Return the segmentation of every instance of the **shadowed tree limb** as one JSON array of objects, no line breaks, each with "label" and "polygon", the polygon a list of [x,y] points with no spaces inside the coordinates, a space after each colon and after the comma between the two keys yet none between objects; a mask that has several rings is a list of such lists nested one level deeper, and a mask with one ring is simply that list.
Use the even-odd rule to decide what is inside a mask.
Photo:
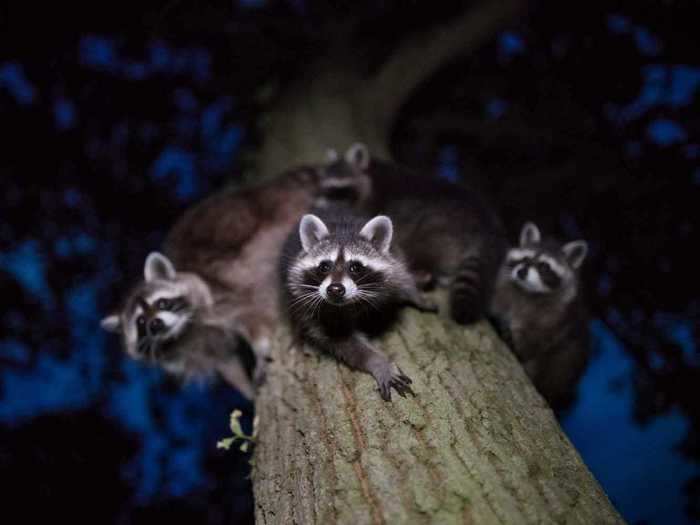
[{"label": "shadowed tree limb", "polygon": [[401,105],[405,103],[418,86],[455,58],[476,50],[506,24],[510,22],[525,9],[527,3],[523,0],[492,0],[479,2],[468,8],[458,17],[410,38],[401,44],[368,85],[364,95],[368,102],[377,112],[378,125],[390,129]]}]

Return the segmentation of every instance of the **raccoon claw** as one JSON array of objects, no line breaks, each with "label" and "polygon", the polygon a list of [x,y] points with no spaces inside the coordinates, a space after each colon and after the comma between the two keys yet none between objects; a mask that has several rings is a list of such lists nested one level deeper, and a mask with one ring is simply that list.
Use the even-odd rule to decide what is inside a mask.
[{"label": "raccoon claw", "polygon": [[407,376],[397,367],[393,364],[394,371],[385,379],[378,381],[380,394],[383,400],[388,402],[391,401],[391,389],[393,388],[401,397],[406,398],[406,394],[409,393],[415,397],[415,394],[409,385],[412,384],[412,380]]}]

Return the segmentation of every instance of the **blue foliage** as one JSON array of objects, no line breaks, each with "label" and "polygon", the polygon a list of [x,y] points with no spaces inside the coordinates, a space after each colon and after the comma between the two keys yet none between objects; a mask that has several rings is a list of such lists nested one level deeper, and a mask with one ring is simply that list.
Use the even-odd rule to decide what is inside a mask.
[{"label": "blue foliage", "polygon": [[29,81],[26,77],[22,65],[14,62],[7,62],[0,65],[0,89],[6,89],[18,104],[25,106],[33,103],[37,96],[37,90]]},{"label": "blue foliage", "polygon": [[113,71],[117,57],[115,42],[112,38],[94,35],[83,37],[80,43],[79,55],[81,63],[86,66],[99,70],[106,71]]},{"label": "blue foliage", "polygon": [[498,98],[494,98],[487,102],[485,109],[487,114],[491,118],[498,119],[505,113],[508,108],[509,104],[508,102],[502,99]]},{"label": "blue foliage", "polygon": [[679,142],[683,142],[687,140],[687,132],[677,123],[668,119],[657,119],[648,124],[647,133],[651,141],[662,146],[669,146]]},{"label": "blue foliage", "polygon": [[647,29],[641,26],[633,24],[629,18],[616,14],[608,15],[608,28],[613,33],[625,35],[630,34],[633,36],[637,48],[642,55],[649,56],[655,56],[659,54],[661,50],[661,44],[656,36],[655,36]]},{"label": "blue foliage", "polygon": [[165,149],[154,162],[151,171],[153,178],[157,180],[162,180],[166,179],[174,185],[175,193],[179,198],[183,200],[191,198],[197,194],[199,188],[196,173],[195,157],[192,153],[176,147],[170,146]]},{"label": "blue foliage", "polygon": [[57,128],[62,131],[70,129],[74,127],[76,122],[76,111],[75,106],[72,101],[62,97],[59,97],[54,103],[54,117]]},{"label": "blue foliage", "polygon": [[615,33],[620,33],[624,34],[629,32],[631,28],[631,24],[628,18],[617,14],[613,14],[608,16],[608,26],[611,31]]},{"label": "blue foliage", "polygon": [[53,306],[54,298],[47,281],[45,255],[38,241],[34,240],[26,240],[7,252],[0,252],[0,268],[13,275],[15,279],[21,283],[29,293],[33,295],[47,308]]},{"label": "blue foliage", "polygon": [[[99,374],[102,367],[95,369],[96,354],[100,349],[83,347],[78,349],[67,359],[61,359],[49,353],[48,349],[40,348],[32,368],[26,369],[21,368],[5,370],[0,378],[2,388],[0,400],[0,423],[17,425],[29,418],[51,412],[86,407],[97,392],[94,381],[85,382],[86,374]],[[14,345],[16,353],[29,352],[28,348],[22,344],[21,350],[17,348],[18,343],[9,341],[9,344]]]},{"label": "blue foliage", "polygon": [[441,150],[438,162],[438,175],[443,178],[451,182],[456,182],[460,180],[460,176],[457,163],[458,159],[457,148],[454,146],[444,146]]},{"label": "blue foliage", "polygon": [[624,124],[640,117],[652,109],[659,107],[677,108],[684,107],[693,102],[700,86],[700,67],[696,67],[684,65],[656,65],[645,66],[642,70],[643,82],[638,98],[625,106],[610,105],[608,109],[609,118],[620,124]]},{"label": "blue foliage", "polygon": [[521,54],[525,51],[525,45],[523,37],[511,31],[506,31],[500,34],[498,41],[500,53],[507,58],[509,58]]},{"label": "blue foliage", "polygon": [[114,75],[120,75],[132,80],[141,81],[149,78],[156,74],[179,75],[188,75],[200,83],[206,82],[211,77],[211,59],[209,53],[206,49],[198,47],[183,48],[177,49],[160,40],[156,40],[151,43],[143,60],[135,60],[124,56],[113,38],[95,35],[82,37],[79,52],[80,62],[86,67]]}]

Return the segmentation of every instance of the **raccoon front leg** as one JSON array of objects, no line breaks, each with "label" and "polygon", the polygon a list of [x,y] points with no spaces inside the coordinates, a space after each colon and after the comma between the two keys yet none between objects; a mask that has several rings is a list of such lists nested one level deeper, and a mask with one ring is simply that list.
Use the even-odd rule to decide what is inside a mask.
[{"label": "raccoon front leg", "polygon": [[392,387],[401,397],[406,397],[406,393],[416,396],[410,386],[412,380],[402,372],[400,368],[379,351],[373,348],[363,336],[356,334],[347,339],[332,341],[328,348],[334,356],[352,368],[368,373],[373,376],[379,388],[380,395],[384,401],[391,401],[391,391]]}]

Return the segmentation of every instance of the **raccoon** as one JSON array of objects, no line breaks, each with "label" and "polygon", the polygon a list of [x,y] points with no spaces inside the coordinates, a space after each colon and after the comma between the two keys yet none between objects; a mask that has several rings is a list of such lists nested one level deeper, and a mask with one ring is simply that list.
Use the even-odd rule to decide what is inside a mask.
[{"label": "raccoon", "polygon": [[420,288],[425,290],[438,285],[449,289],[450,316],[462,325],[472,323],[484,316],[500,262],[507,247],[507,237],[499,216],[491,205],[475,190],[434,177],[412,172],[395,164],[372,159],[366,145],[357,143],[350,148],[342,161],[336,160],[332,169],[339,171],[338,164],[344,162],[347,170],[367,172],[371,183],[365,197],[356,200],[357,206],[369,215],[386,214],[391,218],[396,228],[395,244],[404,252],[408,266]]},{"label": "raccoon", "polygon": [[522,364],[538,390],[557,412],[566,409],[574,400],[576,386],[587,364],[589,352],[588,335],[588,315],[580,290],[579,272],[588,251],[587,242],[580,240],[562,245],[550,239],[542,239],[538,226],[527,222],[521,230],[519,246],[510,248],[501,265],[489,309],[505,339]]},{"label": "raccoon", "polygon": [[372,193],[372,181],[368,172],[370,161],[369,153],[367,147],[361,143],[356,143],[348,148],[342,159],[334,148],[327,151],[327,162],[318,167],[321,190],[315,202],[315,208],[322,209],[334,204],[351,205],[360,210],[367,206]]},{"label": "raccoon", "polygon": [[377,216],[366,222],[346,211],[333,210],[326,218],[326,222],[316,215],[308,214],[301,219],[298,235],[290,236],[282,262],[282,276],[288,314],[298,341],[329,353],[352,368],[369,373],[377,382],[382,400],[391,401],[391,388],[404,398],[407,393],[413,394],[410,378],[369,342],[368,335],[377,332],[377,319],[385,319],[384,314],[395,312],[402,305],[409,305],[425,311],[435,311],[436,307],[423,299],[399,254],[390,250],[394,226],[387,216]]},{"label": "raccoon", "polygon": [[[313,166],[296,168],[274,179],[241,189],[228,189],[213,195],[186,211],[169,232],[164,245],[164,256],[155,255],[147,259],[144,280],[129,292],[120,311],[105,318],[102,325],[106,329],[120,332],[127,352],[133,357],[144,356],[188,377],[216,370],[250,395],[251,387],[242,380],[239,371],[222,370],[224,357],[240,355],[234,341],[246,341],[252,348],[256,359],[254,384],[263,382],[270,349],[270,340],[279,320],[278,261],[284,242],[299,220],[328,189],[338,186],[334,181],[335,174]],[[179,296],[184,302],[163,310],[157,306],[161,296],[169,300]],[[146,342],[138,342],[139,322],[149,322],[142,329]],[[352,182],[343,175],[343,184],[349,188]],[[333,194],[324,198],[330,204],[336,199]],[[203,359],[193,357],[201,350]],[[187,359],[170,357],[185,355]]]},{"label": "raccoon", "polygon": [[195,273],[176,271],[171,261],[166,256],[154,251],[147,257],[144,267],[144,279],[131,290],[119,312],[105,317],[100,324],[104,329],[121,334],[125,352],[132,358],[161,364],[167,371],[187,379],[205,377],[217,372],[249,399],[253,397],[253,387],[248,374],[244,357],[238,350],[240,343],[239,336],[231,319],[225,291],[211,286]]}]

